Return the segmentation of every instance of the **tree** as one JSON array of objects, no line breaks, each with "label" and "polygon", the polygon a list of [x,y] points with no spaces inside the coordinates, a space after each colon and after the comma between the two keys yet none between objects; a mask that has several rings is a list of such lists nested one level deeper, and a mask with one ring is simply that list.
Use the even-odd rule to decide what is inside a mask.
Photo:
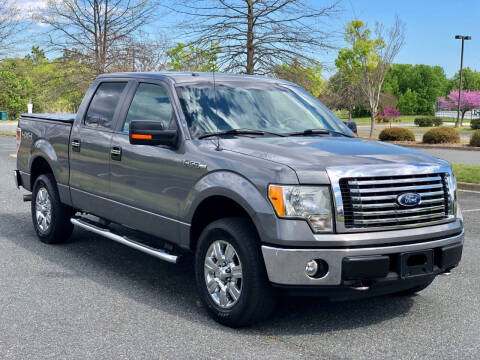
[{"label": "tree", "polygon": [[15,37],[18,33],[22,25],[19,19],[19,9],[15,6],[16,2],[8,0],[0,0],[0,57],[4,57],[8,52],[12,46],[15,42]]},{"label": "tree", "polygon": [[83,62],[90,64],[97,74],[109,71],[115,64],[118,59],[115,55],[119,52],[121,41],[134,34],[143,26],[150,22],[156,6],[149,0],[48,0],[45,9],[41,10],[34,18],[38,21],[50,26],[48,43],[53,49],[62,51],[74,48],[84,56]]},{"label": "tree", "polygon": [[334,109],[346,109],[349,114],[349,120],[352,120],[353,111],[357,108],[366,106],[367,102],[364,94],[358,83],[352,82],[348,79],[345,76],[342,72],[338,72],[331,76],[327,83],[325,92],[319,96],[320,100],[328,107]]},{"label": "tree", "polygon": [[376,38],[372,38],[372,32],[361,20],[353,20],[348,25],[345,34],[345,41],[351,45],[340,50],[337,58],[335,62],[337,68],[353,81],[358,81],[362,90],[368,99],[371,115],[371,120],[370,137],[373,137],[375,126],[375,119],[377,115],[383,81],[395,57],[398,53],[404,43],[404,24],[396,17],[393,27],[386,31],[382,25],[377,23],[374,34]]},{"label": "tree", "polygon": [[[462,126],[465,113],[475,109],[480,108],[480,91],[463,90],[461,96],[460,108],[461,114],[460,126]],[[445,97],[441,97],[439,100],[441,108],[448,109],[458,109],[458,104],[459,90],[452,90],[449,95]]]},{"label": "tree", "polygon": [[203,71],[207,72],[218,71],[217,62],[218,53],[220,52],[219,46],[215,43],[211,43],[208,49],[202,49],[191,44],[189,45],[182,43],[178,43],[175,47],[167,51],[167,55],[169,59],[167,66],[170,70],[179,71]]},{"label": "tree", "polygon": [[310,92],[313,96],[318,97],[323,87],[324,83],[321,74],[322,67],[316,62],[312,64],[304,64],[295,58],[291,63],[286,63],[276,66],[273,73],[273,76],[289,81],[298,85]]},{"label": "tree", "polygon": [[[404,108],[401,113],[408,114],[416,114],[433,115],[435,102],[437,101],[438,97],[446,93],[448,82],[443,69],[439,66],[401,64],[400,64],[393,64],[386,76],[382,87],[382,91],[391,93],[397,96],[399,99],[405,96],[408,89],[416,94],[415,99],[415,103],[410,105],[408,110]],[[410,107],[414,109],[410,111]]]},{"label": "tree", "polygon": [[170,5],[165,5],[170,9],[182,15],[181,29],[186,29],[184,35],[195,39],[190,44],[204,48],[213,42],[218,44],[222,50],[219,56],[219,66],[222,70],[250,74],[271,74],[275,67],[284,63],[290,63],[296,59],[302,63],[311,63],[320,52],[332,48],[331,39],[331,29],[324,29],[321,24],[337,11],[337,0],[320,7],[310,6],[306,0],[277,0],[273,1],[259,0],[170,0]]},{"label": "tree", "polygon": [[26,111],[28,100],[26,96],[28,90],[29,84],[28,80],[16,73],[16,66],[15,62],[7,61],[0,62],[0,109],[7,111],[8,117],[11,120],[16,120],[21,113]]},{"label": "tree", "polygon": [[[462,78],[462,90],[480,90],[480,72],[473,70],[468,67],[463,69]],[[453,89],[458,90],[459,84],[459,71],[454,76],[449,82],[449,90]]]},{"label": "tree", "polygon": [[421,113],[418,109],[418,95],[416,91],[412,91],[409,87],[405,93],[400,95],[399,101],[398,103],[398,107],[403,114],[406,115],[415,115]]}]

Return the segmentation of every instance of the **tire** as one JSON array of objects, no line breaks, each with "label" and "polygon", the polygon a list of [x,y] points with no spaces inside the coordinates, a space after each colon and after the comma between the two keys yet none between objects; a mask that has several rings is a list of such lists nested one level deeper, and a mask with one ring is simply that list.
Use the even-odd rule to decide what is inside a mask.
[{"label": "tire", "polygon": [[[209,224],[202,232],[197,245],[195,256],[195,268],[196,280],[201,300],[209,313],[217,322],[230,327],[239,327],[248,326],[265,319],[272,313],[275,307],[275,299],[272,288],[268,280],[257,233],[249,220],[242,218],[224,218]],[[219,265],[221,260],[215,258],[215,251],[216,245],[219,245],[228,264],[223,267],[215,267],[215,259]],[[221,279],[222,268],[226,269],[223,275],[232,277],[226,279],[227,287],[221,286],[230,290],[222,292],[220,286],[215,285],[215,279]],[[216,287],[215,291],[210,292],[207,283],[208,282]],[[231,256],[231,249],[227,250],[228,244],[232,247],[235,254]],[[210,267],[208,271],[205,266],[208,263]],[[240,264],[240,271],[236,270]],[[220,274],[217,278],[215,274]],[[216,269],[214,273],[212,268]]]},{"label": "tire", "polygon": [[31,211],[34,228],[38,237],[41,242],[49,244],[60,243],[67,241],[71,236],[73,229],[73,224],[70,223],[70,219],[73,214],[72,208],[61,203],[55,179],[52,174],[42,174],[35,181],[33,188],[31,206]]},{"label": "tire", "polygon": [[421,284],[416,286],[409,289],[404,290],[400,292],[396,293],[396,295],[405,296],[412,296],[422,291],[428,287],[429,286],[430,286],[434,279],[434,278],[431,279]]}]

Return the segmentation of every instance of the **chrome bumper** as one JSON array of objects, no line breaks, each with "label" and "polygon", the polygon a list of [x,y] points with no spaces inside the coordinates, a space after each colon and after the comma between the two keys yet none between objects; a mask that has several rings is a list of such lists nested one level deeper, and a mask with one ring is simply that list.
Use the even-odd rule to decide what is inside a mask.
[{"label": "chrome bumper", "polygon": [[[464,234],[463,229],[460,234],[442,239],[417,243],[389,246],[342,249],[329,248],[321,249],[289,249],[266,246],[262,246],[262,251],[269,279],[273,283],[283,285],[340,285],[342,282],[342,261],[346,257],[369,255],[384,255],[444,247],[444,246],[461,242],[463,244]],[[311,259],[321,259],[327,262],[329,269],[327,274],[322,278],[311,278],[305,274],[305,266]]]}]

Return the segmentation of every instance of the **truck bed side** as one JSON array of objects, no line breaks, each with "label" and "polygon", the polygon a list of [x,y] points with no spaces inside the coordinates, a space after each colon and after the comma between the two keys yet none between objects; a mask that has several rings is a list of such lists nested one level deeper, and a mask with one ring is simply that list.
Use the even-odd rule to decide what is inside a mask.
[{"label": "truck bed side", "polygon": [[70,194],[68,186],[69,182],[69,150],[70,134],[75,114],[29,114],[27,115],[22,115],[18,125],[21,130],[21,141],[17,156],[17,167],[20,172],[22,183],[25,189],[31,191],[33,183],[36,177],[36,172],[43,170],[47,167],[51,170],[57,182],[61,200],[64,204],[70,204]]}]

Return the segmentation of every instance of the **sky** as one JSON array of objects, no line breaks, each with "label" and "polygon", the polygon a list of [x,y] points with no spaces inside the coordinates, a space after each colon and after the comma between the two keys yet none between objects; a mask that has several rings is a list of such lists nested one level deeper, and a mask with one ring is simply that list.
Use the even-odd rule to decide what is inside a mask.
[{"label": "sky", "polygon": [[[399,63],[437,65],[443,67],[448,77],[452,76],[459,70],[461,41],[454,39],[455,34],[472,35],[472,40],[465,42],[464,67],[480,70],[480,28],[479,24],[480,12],[480,0],[352,0],[340,0],[341,11],[336,19],[331,22],[331,30],[339,30],[349,21],[356,18],[366,22],[372,29],[378,20],[386,26],[392,25],[396,14],[406,24],[406,37],[404,45],[394,62]],[[336,55],[336,50],[328,53],[319,54],[319,60],[329,66],[331,73]],[[36,5],[41,7],[47,0],[18,0],[25,9]],[[33,33],[46,30],[38,26],[32,30],[31,42],[33,46],[36,38]],[[319,7],[323,0],[305,0]],[[338,47],[346,46],[340,41]],[[169,15],[176,17],[180,15]],[[325,75],[329,77],[328,71]]]},{"label": "sky", "polygon": [[[471,41],[465,41],[464,62],[464,67],[480,70],[480,28],[479,24],[480,12],[480,0],[390,0],[343,0],[342,5],[344,12],[341,17],[346,21],[356,18],[363,20],[373,27],[377,21],[387,25],[392,24],[396,14],[406,25],[406,35],[405,44],[396,58],[394,63],[402,63],[436,65],[442,66],[449,78],[459,71],[460,59],[461,41],[454,38],[457,34],[473,36]],[[315,0],[310,1],[315,4]]]}]

